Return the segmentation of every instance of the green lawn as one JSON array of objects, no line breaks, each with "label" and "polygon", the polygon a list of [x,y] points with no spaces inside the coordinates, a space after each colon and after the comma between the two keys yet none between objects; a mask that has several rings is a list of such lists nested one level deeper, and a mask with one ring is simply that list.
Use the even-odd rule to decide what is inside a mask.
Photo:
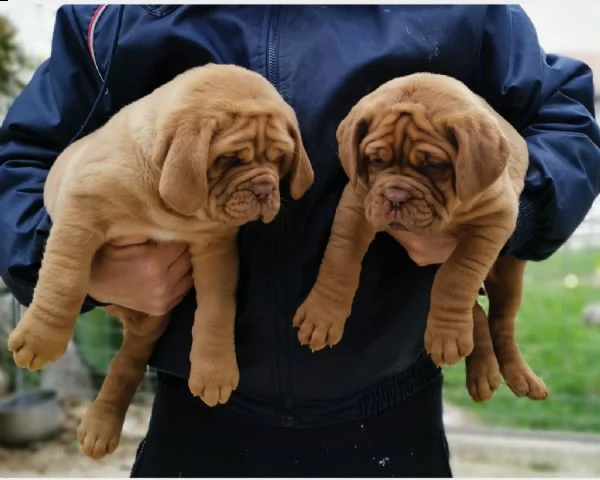
[{"label": "green lawn", "polygon": [[[516,398],[506,386],[502,385],[493,398],[484,404],[475,404],[468,395],[465,386],[464,363],[445,369],[447,400],[454,404],[466,407],[476,415],[482,423],[498,426],[514,426],[526,428],[600,432],[600,326],[587,326],[583,320],[583,309],[587,304],[600,301],[600,273],[596,287],[594,277],[600,269],[600,250],[579,252],[561,251],[545,262],[528,264],[524,300],[517,322],[517,338],[523,354],[536,373],[542,376],[550,391],[550,397],[542,402]],[[580,283],[566,286],[575,277]]]}]

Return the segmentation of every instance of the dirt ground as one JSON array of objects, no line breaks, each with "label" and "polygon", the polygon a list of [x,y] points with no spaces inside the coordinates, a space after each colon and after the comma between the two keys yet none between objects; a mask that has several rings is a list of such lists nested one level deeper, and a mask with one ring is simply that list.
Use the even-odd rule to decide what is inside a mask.
[{"label": "dirt ground", "polygon": [[34,444],[26,448],[0,448],[0,477],[128,477],[134,459],[137,446],[144,434],[149,416],[149,406],[133,405],[129,412],[124,426],[122,438],[119,446],[113,454],[99,461],[88,458],[82,453],[76,438],[75,431],[87,404],[80,402],[63,402],[64,423],[63,430],[51,439]]},{"label": "dirt ground", "polygon": [[22,450],[3,450],[0,454],[0,477],[128,477],[136,450],[137,442],[126,439],[121,444],[114,454],[103,460],[95,461],[84,456],[79,450],[78,444],[68,443],[57,441],[46,442],[34,449]]},{"label": "dirt ground", "polygon": [[[62,404],[65,418],[63,431],[51,439],[23,449],[0,449],[0,478],[5,477],[104,477],[123,478],[128,477],[134,459],[137,446],[144,434],[149,416],[149,406],[135,405],[130,409],[124,427],[120,445],[114,453],[106,458],[98,461],[87,458],[81,451],[74,432],[87,405],[78,402]],[[469,463],[454,459],[452,463],[454,477],[539,477],[540,472],[500,465]],[[544,476],[563,476],[554,471],[556,475],[545,472]]]}]

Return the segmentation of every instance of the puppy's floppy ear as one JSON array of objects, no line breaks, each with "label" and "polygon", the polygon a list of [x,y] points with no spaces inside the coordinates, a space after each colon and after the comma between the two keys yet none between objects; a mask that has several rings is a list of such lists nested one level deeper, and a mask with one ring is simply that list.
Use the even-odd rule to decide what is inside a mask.
[{"label": "puppy's floppy ear", "polygon": [[295,147],[290,170],[290,189],[291,197],[296,200],[302,197],[312,185],[314,181],[314,173],[309,159],[302,141],[300,131],[297,125],[293,123],[289,123],[288,129],[295,143]]},{"label": "puppy's floppy ear", "polygon": [[457,196],[461,202],[469,201],[492,185],[501,175],[507,166],[510,150],[510,145],[508,140],[501,130],[499,124],[489,113],[482,109],[478,109],[454,115],[446,119],[446,127],[449,139],[457,149],[457,154],[454,167],[455,171],[455,188]]},{"label": "puppy's floppy ear", "polygon": [[368,132],[369,126],[369,121],[354,107],[339,125],[336,134],[338,145],[338,153],[342,167],[348,177],[352,187],[356,187],[359,179],[364,179],[367,173],[366,167],[360,158],[360,144]]},{"label": "puppy's floppy ear", "polygon": [[205,206],[208,200],[208,160],[210,145],[215,132],[215,124],[208,120],[199,127],[184,123],[179,124],[172,132],[158,139],[159,144],[158,155],[164,155],[164,160],[158,159],[159,164],[162,164],[162,170],[159,182],[159,195],[167,205],[182,215],[192,215]]}]

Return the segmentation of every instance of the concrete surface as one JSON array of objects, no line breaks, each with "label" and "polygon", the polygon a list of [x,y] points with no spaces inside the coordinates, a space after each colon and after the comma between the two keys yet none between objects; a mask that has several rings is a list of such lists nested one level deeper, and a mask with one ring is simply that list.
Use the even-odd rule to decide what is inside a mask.
[{"label": "concrete surface", "polygon": [[447,433],[455,476],[472,477],[524,477],[600,477],[600,436],[565,433],[530,432],[480,427],[470,427],[448,426]]}]

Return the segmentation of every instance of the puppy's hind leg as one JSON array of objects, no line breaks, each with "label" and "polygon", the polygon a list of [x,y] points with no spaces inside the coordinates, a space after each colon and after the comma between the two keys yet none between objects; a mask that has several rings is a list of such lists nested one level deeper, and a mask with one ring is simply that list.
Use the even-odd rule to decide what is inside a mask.
[{"label": "puppy's hind leg", "polygon": [[156,329],[155,320],[154,316],[116,305],[110,305],[103,307],[103,310],[120,320],[124,327],[124,328],[138,336],[145,336],[152,335]]},{"label": "puppy's hind leg", "polygon": [[518,396],[526,396],[534,400],[541,400],[546,398],[548,394],[547,388],[543,381],[535,375],[522,356],[516,341],[515,332],[515,320],[521,303],[522,295],[523,279],[526,262],[509,255],[498,259],[493,269],[485,282],[490,302],[489,319],[493,344],[502,375],[510,389]]},{"label": "puppy's hind leg", "polygon": [[[112,360],[101,388],[96,398],[87,411],[80,424],[77,431],[77,436],[85,454],[95,459],[99,459],[113,452],[118,445],[126,413],[145,373],[147,363],[152,353],[156,342],[165,330],[168,324],[168,316],[154,317],[137,312],[129,311],[121,307],[111,308],[111,312],[115,314],[120,310],[119,316],[124,316],[129,320],[124,320],[124,332],[122,345]],[[145,335],[140,335],[128,328],[127,322],[137,315],[144,318],[139,319],[144,325]]]},{"label": "puppy's hind leg", "polygon": [[64,354],[73,331],[74,325],[88,290],[90,270],[94,255],[105,239],[103,233],[93,221],[80,218],[81,214],[67,210],[55,219],[48,238],[31,304],[9,337],[8,346],[17,365],[32,370],[38,370],[49,362],[54,361]]},{"label": "puppy's hind leg", "polygon": [[473,400],[477,402],[481,402],[491,399],[500,383],[500,372],[499,367],[493,347],[487,315],[481,306],[476,302],[473,307],[474,333],[474,347],[471,353],[465,358],[466,368],[466,382],[468,391]]}]

